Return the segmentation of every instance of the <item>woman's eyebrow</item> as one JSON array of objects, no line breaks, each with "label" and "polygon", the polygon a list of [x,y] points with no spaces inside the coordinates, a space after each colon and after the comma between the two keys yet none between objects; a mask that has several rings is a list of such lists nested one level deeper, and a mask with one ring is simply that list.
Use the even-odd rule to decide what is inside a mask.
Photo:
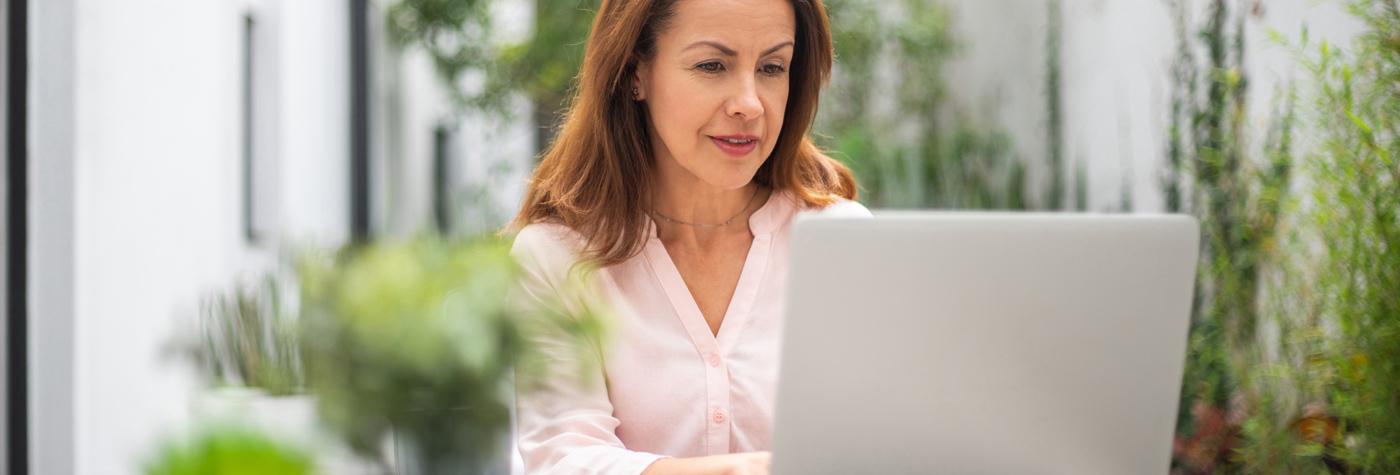
[{"label": "woman's eyebrow", "polygon": [[[729,57],[737,56],[737,52],[733,49],[726,46],[718,42],[707,40],[700,40],[682,49],[683,52],[697,47],[708,46],[717,50],[722,54]],[[790,47],[794,46],[794,42],[790,41],[786,41],[770,48],[762,52],[759,56],[765,56],[773,53],[785,47]]]},{"label": "woman's eyebrow", "polygon": [[709,46],[717,50],[723,55],[732,57],[737,55],[736,51],[718,42],[706,40],[702,40],[691,44],[681,51],[685,51],[699,47],[705,46]]},{"label": "woman's eyebrow", "polygon": [[770,48],[761,53],[760,56],[766,56],[786,47],[792,47],[796,44],[792,41],[786,41]]}]

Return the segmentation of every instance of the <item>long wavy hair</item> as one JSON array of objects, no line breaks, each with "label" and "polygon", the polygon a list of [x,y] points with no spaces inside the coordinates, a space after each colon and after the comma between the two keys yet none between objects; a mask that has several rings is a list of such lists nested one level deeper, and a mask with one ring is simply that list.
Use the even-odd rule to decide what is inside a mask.
[{"label": "long wavy hair", "polygon": [[[563,126],[533,173],[521,210],[505,231],[514,232],[531,223],[552,222],[566,225],[585,239],[584,258],[601,267],[620,263],[640,253],[647,237],[647,218],[655,160],[647,130],[648,113],[644,104],[631,99],[630,90],[638,62],[654,57],[656,37],[674,18],[676,0],[603,0],[592,24],[581,69]],[[807,136],[817,111],[820,91],[829,78],[834,57],[828,17],[820,0],[792,0],[797,28],[784,123],[773,152],[753,177],[755,181],[776,191],[787,191],[810,208],[826,206],[841,198],[856,200],[857,190],[853,175],[847,167],[823,153]]]}]

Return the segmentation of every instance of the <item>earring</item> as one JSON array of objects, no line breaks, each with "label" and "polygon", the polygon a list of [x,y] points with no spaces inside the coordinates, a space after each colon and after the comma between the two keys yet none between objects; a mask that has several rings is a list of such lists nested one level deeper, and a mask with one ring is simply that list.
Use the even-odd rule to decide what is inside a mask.
[{"label": "earring", "polygon": [[633,86],[631,92],[633,100],[639,101],[640,99],[640,91],[638,87],[637,86]]}]

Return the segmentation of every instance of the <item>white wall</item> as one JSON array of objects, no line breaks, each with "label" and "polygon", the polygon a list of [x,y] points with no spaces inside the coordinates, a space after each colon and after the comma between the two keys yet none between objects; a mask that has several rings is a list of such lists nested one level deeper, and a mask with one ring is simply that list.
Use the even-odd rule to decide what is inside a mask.
[{"label": "white wall", "polygon": [[[479,208],[458,210],[463,229],[470,232],[491,232],[515,215],[525,194],[527,181],[535,165],[536,150],[534,125],[531,121],[534,106],[525,97],[513,97],[511,101],[513,118],[506,120],[474,114],[465,114],[458,126],[459,133],[455,145],[466,160],[454,177],[454,184],[460,200]],[[522,41],[532,34],[535,11],[533,2],[497,0],[492,11],[498,22],[496,33],[499,43],[513,43]]]},{"label": "white wall", "polygon": [[75,445],[68,454],[76,470],[41,470],[35,473],[134,473],[160,437],[186,425],[197,382],[183,362],[173,360],[163,352],[179,329],[190,330],[199,298],[269,265],[277,252],[273,246],[252,246],[244,242],[241,218],[241,72],[243,15],[253,6],[262,15],[281,15],[263,23],[306,34],[276,36],[275,96],[259,102],[266,119],[281,124],[268,149],[278,163],[274,210],[279,231],[294,239],[333,243],[347,236],[347,78],[344,2],[330,0],[256,3],[240,0],[173,2],[157,0],[76,0],[77,19],[73,149],[73,260]]},{"label": "white wall", "polygon": [[349,126],[349,61],[348,2],[343,0],[271,0],[280,27],[278,45],[279,64],[276,76],[279,81],[279,160],[284,164],[281,169],[280,230],[290,241],[332,244],[345,242],[349,236]]},{"label": "white wall", "polygon": [[[380,81],[374,119],[383,130],[384,143],[376,160],[386,175],[381,191],[383,230],[389,235],[402,235],[430,229],[433,225],[432,172],[435,127],[442,125],[450,130],[448,149],[457,160],[450,164],[448,172],[451,221],[458,232],[493,232],[517,212],[536,153],[531,121],[532,107],[528,100],[517,96],[510,101],[513,117],[505,119],[491,115],[454,109],[439,74],[435,71],[428,55],[415,47],[399,48],[384,44],[377,59],[376,72]],[[527,38],[533,25],[534,2],[499,0],[492,5],[492,14],[496,20],[495,42],[512,43]],[[479,91],[481,76],[469,76],[462,84],[468,93]]]},{"label": "white wall", "polygon": [[[349,236],[349,50],[347,2],[339,0],[216,0],[174,3],[160,0],[47,0],[36,4],[37,29],[33,119],[35,126],[34,274],[31,286],[36,294],[31,341],[40,342],[33,359],[35,473],[134,473],[160,437],[186,428],[199,383],[187,366],[164,352],[177,332],[192,330],[199,299],[271,266],[284,245],[337,245]],[[408,232],[430,224],[429,177],[433,124],[452,117],[433,71],[420,52],[373,64],[387,100],[372,118],[398,135],[380,137],[380,197],[392,196],[392,228]],[[245,14],[257,19],[255,118],[258,164],[271,166],[255,187],[275,236],[262,244],[245,243],[242,224],[242,38]],[[530,127],[518,121],[506,146],[471,144],[528,164]],[[513,212],[520,186],[512,183],[501,200]],[[486,120],[461,125],[469,130],[493,130],[501,124]],[[528,167],[516,166],[519,183]]]},{"label": "white wall", "polygon": [[[1062,90],[1065,148],[1063,152],[1067,164],[1084,164],[1088,181],[1086,185],[1091,210],[1115,209],[1127,185],[1136,210],[1159,211],[1165,209],[1160,184],[1165,165],[1165,145],[1170,88],[1169,71],[1177,46],[1170,7],[1164,1],[1125,2],[1065,1],[1063,11]],[[1074,169],[1069,169],[1066,176],[1074,176]]]},{"label": "white wall", "polygon": [[450,97],[443,92],[442,82],[426,53],[416,49],[403,49],[384,44],[376,63],[376,74],[379,80],[373,118],[375,127],[382,128],[384,141],[375,159],[386,176],[377,183],[383,186],[380,212],[384,232],[393,235],[405,235],[433,229],[433,188],[434,130],[440,124],[450,124]]},{"label": "white wall", "polygon": [[29,89],[30,177],[29,217],[30,221],[28,293],[30,300],[28,330],[29,434],[30,468],[32,473],[74,474],[75,396],[74,392],[75,354],[75,215],[75,146],[73,139],[75,114],[75,51],[76,11],[74,0],[31,2],[31,64]]},{"label": "white wall", "polygon": [[250,257],[242,242],[240,191],[239,52],[242,17],[231,1],[189,2],[79,0],[77,148],[79,180],[77,206],[77,422],[76,473],[134,473],[158,437],[183,426],[195,382],[179,364],[162,356],[160,349],[174,336],[178,319],[192,319],[200,293],[220,285]]}]

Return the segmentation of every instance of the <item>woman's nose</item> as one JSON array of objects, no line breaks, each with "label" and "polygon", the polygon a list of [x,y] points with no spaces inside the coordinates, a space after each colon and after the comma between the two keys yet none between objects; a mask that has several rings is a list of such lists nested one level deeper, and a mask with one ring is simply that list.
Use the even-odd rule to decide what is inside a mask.
[{"label": "woman's nose", "polygon": [[726,105],[726,114],[731,117],[747,120],[755,119],[763,113],[763,106],[758,96],[756,80],[750,76],[739,81],[737,89]]}]

